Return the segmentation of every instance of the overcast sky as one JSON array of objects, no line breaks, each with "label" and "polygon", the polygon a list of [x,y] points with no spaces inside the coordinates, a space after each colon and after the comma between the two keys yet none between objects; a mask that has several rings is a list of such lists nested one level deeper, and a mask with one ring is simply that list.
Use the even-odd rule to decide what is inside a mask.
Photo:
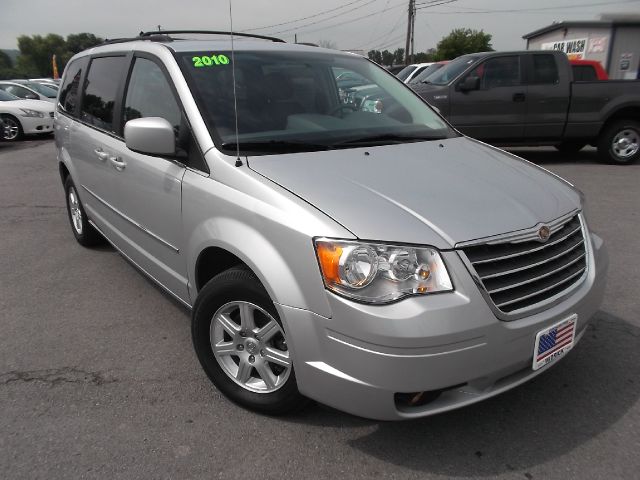
[{"label": "overcast sky", "polygon": [[[155,30],[159,24],[164,29],[196,29],[229,30],[229,1],[211,0],[0,0],[0,48],[7,49],[17,48],[16,36],[55,33],[65,36],[71,33],[89,32],[104,38],[132,36],[143,30]],[[234,30],[278,36],[292,42],[296,33],[300,42],[332,41],[339,49],[394,49],[405,45],[408,0],[287,0],[233,0]],[[454,28],[465,27],[480,29],[493,35],[493,47],[498,50],[511,50],[525,47],[522,35],[557,21],[597,19],[601,13],[640,13],[640,0],[416,0],[417,6],[415,51],[422,51],[435,46],[440,39]]]}]

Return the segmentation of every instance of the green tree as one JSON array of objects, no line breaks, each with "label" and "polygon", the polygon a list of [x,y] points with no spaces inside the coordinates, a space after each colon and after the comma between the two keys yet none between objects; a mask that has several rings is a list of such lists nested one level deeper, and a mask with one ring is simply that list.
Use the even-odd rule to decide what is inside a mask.
[{"label": "green tree", "polygon": [[20,52],[17,62],[18,69],[30,74],[38,76],[52,76],[52,57],[55,53],[58,58],[64,61],[69,57],[67,52],[65,39],[61,36],[56,34],[49,34],[44,37],[39,35],[29,36],[23,35],[18,38],[18,45]]},{"label": "green tree", "polygon": [[67,36],[66,41],[66,48],[70,53],[75,54],[87,49],[91,48],[105,41],[102,38],[98,37],[91,33],[79,33],[77,34],[71,34]]},{"label": "green tree", "polygon": [[372,50],[368,52],[368,58],[378,64],[382,64],[382,53],[378,50]]},{"label": "green tree", "polygon": [[394,57],[393,53],[392,53],[385,49],[385,50],[381,52],[381,55],[382,65],[388,66],[392,66],[394,62]]},{"label": "green tree", "polygon": [[403,64],[405,60],[404,59],[404,55],[405,49],[403,48],[397,48],[393,53],[393,58],[394,56],[393,63],[396,64]]},{"label": "green tree", "polygon": [[454,29],[449,35],[442,38],[437,45],[436,60],[450,60],[464,54],[488,51],[493,51],[491,44],[492,35],[486,33],[482,30],[478,31],[467,28]]}]

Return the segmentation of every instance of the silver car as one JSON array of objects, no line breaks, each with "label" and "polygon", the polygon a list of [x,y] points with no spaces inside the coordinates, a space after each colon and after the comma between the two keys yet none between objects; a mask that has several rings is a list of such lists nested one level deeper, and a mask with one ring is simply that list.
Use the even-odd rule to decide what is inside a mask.
[{"label": "silver car", "polygon": [[[183,32],[165,32],[99,46],[76,55],[67,65],[57,101],[55,124],[57,154],[73,235],[86,247],[107,239],[122,255],[192,311],[192,340],[203,369],[219,390],[239,405],[267,414],[283,414],[302,407],[311,399],[360,416],[387,420],[416,418],[471,404],[508,390],[544,372],[578,343],[602,299],[608,262],[602,240],[589,231],[582,194],[570,183],[520,158],[461,135],[397,78],[360,56],[263,38],[200,37]],[[336,72],[353,72],[385,93],[372,112],[356,108],[336,83]]]}]

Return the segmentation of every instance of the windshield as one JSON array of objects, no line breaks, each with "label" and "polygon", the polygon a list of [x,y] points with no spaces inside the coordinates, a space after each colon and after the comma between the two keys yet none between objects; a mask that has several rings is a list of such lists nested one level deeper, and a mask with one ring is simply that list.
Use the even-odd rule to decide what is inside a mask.
[{"label": "windshield", "polygon": [[446,64],[436,63],[427,67],[421,72],[411,79],[409,83],[410,84],[418,83],[426,79],[436,71],[443,67]]},{"label": "windshield", "polygon": [[24,83],[24,85],[33,90],[49,98],[56,98],[57,94],[56,90],[46,86],[33,82]]},{"label": "windshield", "polygon": [[470,56],[466,55],[457,58],[444,66],[428,77],[429,83],[437,85],[445,85],[447,84],[456,78],[471,65],[478,61],[480,58],[476,56]]},{"label": "windshield", "polygon": [[[239,150],[246,154],[280,153],[441,139],[457,135],[435,112],[409,89],[387,72],[373,63],[361,57],[308,52],[265,52],[235,51],[235,72]],[[231,154],[236,150],[232,57],[230,52],[193,52],[180,54],[180,62],[195,99],[218,147]],[[358,79],[353,86],[347,79]]]},{"label": "windshield", "polygon": [[0,90],[0,101],[10,101],[19,100],[19,98],[13,95],[12,95],[5,91],[1,89]]},{"label": "windshield", "polygon": [[399,72],[395,75],[401,80],[404,81],[417,67],[416,65],[409,65],[405,67]]}]

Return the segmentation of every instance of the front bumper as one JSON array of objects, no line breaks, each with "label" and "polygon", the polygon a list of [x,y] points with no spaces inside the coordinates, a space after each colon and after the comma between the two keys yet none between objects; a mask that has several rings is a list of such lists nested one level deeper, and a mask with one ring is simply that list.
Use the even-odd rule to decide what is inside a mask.
[{"label": "front bumper", "polygon": [[29,117],[21,116],[20,119],[24,134],[33,134],[48,133],[53,132],[53,119],[47,112],[44,118],[36,117]]},{"label": "front bumper", "polygon": [[[604,292],[608,258],[601,238],[590,235],[589,274],[582,284],[560,303],[542,312],[510,322],[498,320],[474,283],[456,252],[444,252],[456,290],[452,293],[410,298],[394,304],[382,306],[361,305],[328,293],[333,314],[332,318],[326,318],[305,310],[277,305],[290,345],[299,390],[306,396],[346,412],[373,419],[392,420],[422,417],[464,406],[491,397],[516,386],[545,371],[549,366],[533,372],[531,366],[536,333],[546,327],[573,314],[577,314],[576,344],[583,334],[589,321],[599,308]],[[440,392],[436,399],[421,406],[411,407],[397,400],[397,393]]]}]

